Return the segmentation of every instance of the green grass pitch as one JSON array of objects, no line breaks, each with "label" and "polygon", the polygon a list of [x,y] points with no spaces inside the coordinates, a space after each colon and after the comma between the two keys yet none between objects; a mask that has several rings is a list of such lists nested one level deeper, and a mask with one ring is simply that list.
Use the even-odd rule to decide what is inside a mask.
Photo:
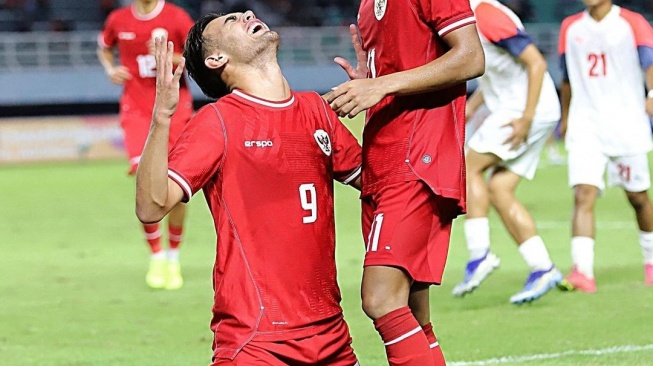
[{"label": "green grass pitch", "polygon": [[[143,281],[149,255],[134,214],[134,180],[125,176],[127,166],[125,161],[91,162],[2,166],[0,175],[0,365],[80,365],[208,365],[212,335],[208,328],[212,300],[211,275],[215,242],[212,223],[202,196],[191,201],[181,257],[185,278],[185,288],[175,292],[151,291]],[[553,291],[532,305],[512,306],[507,298],[520,289],[529,271],[496,215],[491,216],[493,250],[502,258],[502,266],[473,294],[461,300],[450,296],[452,288],[461,278],[466,255],[461,219],[455,221],[449,260],[443,285],[431,291],[433,322],[450,365],[653,365],[653,288],[645,288],[635,220],[622,191],[612,188],[597,203],[596,273],[599,291],[593,295]],[[363,366],[387,364],[379,337],[360,308],[359,285],[364,248],[360,231],[358,193],[347,187],[336,188],[339,275],[346,318],[351,328],[355,350]],[[566,185],[566,167],[543,165],[533,182],[523,182],[518,193],[535,218],[554,261],[566,273],[570,267],[569,235],[573,193]],[[358,132],[362,121],[349,123]]]}]

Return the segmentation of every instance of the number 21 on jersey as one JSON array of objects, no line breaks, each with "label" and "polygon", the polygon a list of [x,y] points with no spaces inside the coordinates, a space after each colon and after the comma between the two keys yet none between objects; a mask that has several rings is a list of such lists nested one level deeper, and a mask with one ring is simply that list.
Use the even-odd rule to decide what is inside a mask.
[{"label": "number 21 on jersey", "polygon": [[590,67],[589,70],[589,76],[592,77],[606,76],[607,72],[607,57],[605,53],[590,53],[587,58]]}]

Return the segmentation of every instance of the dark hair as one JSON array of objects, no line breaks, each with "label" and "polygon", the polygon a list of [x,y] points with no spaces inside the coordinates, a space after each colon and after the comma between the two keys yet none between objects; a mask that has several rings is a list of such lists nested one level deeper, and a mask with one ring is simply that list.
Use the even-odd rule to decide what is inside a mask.
[{"label": "dark hair", "polygon": [[186,67],[188,74],[197,84],[205,95],[210,98],[217,99],[230,93],[229,87],[225,84],[221,78],[221,71],[209,69],[205,64],[205,59],[209,53],[207,46],[212,47],[216,47],[215,40],[204,38],[203,33],[208,24],[215,19],[223,15],[212,13],[203,16],[197,20],[190,30],[187,36],[185,45],[183,55],[186,60]]}]

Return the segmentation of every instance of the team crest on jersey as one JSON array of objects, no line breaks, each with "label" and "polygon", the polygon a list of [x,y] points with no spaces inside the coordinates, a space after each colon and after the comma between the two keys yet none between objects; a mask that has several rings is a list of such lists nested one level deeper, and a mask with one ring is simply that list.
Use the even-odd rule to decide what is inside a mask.
[{"label": "team crest on jersey", "polygon": [[151,36],[152,40],[154,40],[158,37],[160,38],[165,36],[166,37],[168,36],[168,32],[166,29],[162,28],[156,28],[151,31]]},{"label": "team crest on jersey", "polygon": [[325,131],[320,129],[321,130],[317,130],[314,134],[314,137],[318,145],[323,152],[328,156],[330,156],[332,151],[331,146],[331,144],[329,136]]},{"label": "team crest on jersey", "polygon": [[386,11],[387,3],[388,0],[375,0],[374,3],[374,10],[375,16],[377,20],[381,20],[383,17]]}]

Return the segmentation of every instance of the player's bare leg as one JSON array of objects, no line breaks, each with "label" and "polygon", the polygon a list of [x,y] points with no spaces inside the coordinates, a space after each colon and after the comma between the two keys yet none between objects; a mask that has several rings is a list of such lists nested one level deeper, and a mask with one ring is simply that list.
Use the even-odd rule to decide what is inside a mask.
[{"label": "player's bare leg", "polygon": [[625,192],[629,201],[635,212],[638,225],[640,231],[639,236],[640,243],[644,260],[645,284],[649,286],[653,286],[653,205],[650,200],[647,191],[639,192]]},{"label": "player's bare leg", "polygon": [[510,299],[511,303],[518,304],[538,299],[561,282],[562,276],[559,270],[554,267],[542,238],[538,234],[533,217],[514,194],[521,179],[520,176],[504,168],[497,167],[489,180],[490,201],[499,214],[505,226],[517,244],[520,253],[530,269],[530,274],[523,289]]},{"label": "player's bare leg", "polygon": [[469,260],[465,269],[464,280],[454,287],[452,292],[454,296],[463,296],[475,290],[488,275],[498,268],[500,261],[498,257],[490,251],[490,233],[488,217],[490,202],[489,186],[485,178],[485,172],[490,168],[500,162],[500,158],[493,154],[479,153],[473,150],[469,150],[466,155],[467,179],[467,214],[464,225],[464,229],[469,256]]},{"label": "player's bare leg", "polygon": [[426,283],[416,282],[411,287],[408,303],[408,306],[422,328],[427,338],[433,359],[434,359],[434,365],[440,366],[446,364],[444,356],[432,326],[430,318],[430,302],[429,293],[430,284]]},{"label": "player's bare leg", "polygon": [[594,209],[596,200],[599,194],[599,189],[595,186],[584,184],[579,184],[574,187],[574,205],[572,221],[572,230],[571,249],[574,266],[571,273],[565,279],[574,289],[591,293],[596,291],[596,285],[593,271],[594,257],[595,220]]},{"label": "player's bare leg", "polygon": [[179,261],[179,246],[181,239],[186,212],[186,205],[183,203],[179,203],[172,209],[168,215],[168,231],[170,247],[169,247],[167,259],[167,269],[165,289],[174,290],[181,288],[183,285],[183,278],[181,273],[181,269]]},{"label": "player's bare leg", "polygon": [[[364,268],[361,291],[363,311],[371,318],[384,343],[388,360],[390,366],[416,366],[433,365],[433,360],[427,338],[420,324],[409,308],[409,297],[411,289],[411,280],[407,274],[399,268],[383,266],[368,266]],[[424,317],[423,309],[420,309],[420,317]]]}]

